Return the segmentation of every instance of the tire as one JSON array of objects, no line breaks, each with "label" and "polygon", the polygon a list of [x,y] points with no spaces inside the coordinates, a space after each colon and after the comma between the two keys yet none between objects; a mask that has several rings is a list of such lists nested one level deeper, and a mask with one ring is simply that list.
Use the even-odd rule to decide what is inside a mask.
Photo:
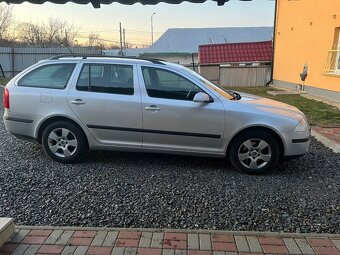
[{"label": "tire", "polygon": [[280,151],[278,143],[274,137],[268,132],[260,130],[259,131],[251,130],[251,131],[243,133],[236,137],[233,141],[230,148],[229,153],[230,161],[235,168],[240,171],[249,174],[264,174],[270,172],[277,164],[279,160],[280,156]]},{"label": "tire", "polygon": [[42,134],[42,146],[45,153],[51,158],[56,161],[63,163],[73,163],[81,161],[87,152],[88,150],[88,146],[86,137],[81,129],[73,123],[65,121],[57,121],[48,125],[44,130]]}]

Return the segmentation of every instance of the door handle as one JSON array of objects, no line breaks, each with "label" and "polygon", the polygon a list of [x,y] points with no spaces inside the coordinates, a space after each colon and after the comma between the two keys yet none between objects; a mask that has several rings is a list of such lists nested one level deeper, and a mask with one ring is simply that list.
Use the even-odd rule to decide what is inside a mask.
[{"label": "door handle", "polygon": [[69,102],[76,105],[81,105],[86,103],[81,99],[76,99]]},{"label": "door handle", "polygon": [[145,110],[157,112],[161,110],[160,109],[157,105],[151,105],[146,107],[145,106]]}]

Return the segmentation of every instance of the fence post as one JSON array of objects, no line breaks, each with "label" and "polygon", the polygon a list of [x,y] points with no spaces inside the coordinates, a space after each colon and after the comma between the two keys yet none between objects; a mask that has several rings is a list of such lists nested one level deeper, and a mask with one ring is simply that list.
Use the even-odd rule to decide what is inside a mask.
[{"label": "fence post", "polygon": [[12,48],[11,51],[11,55],[12,59],[11,57],[11,62],[12,76],[13,78],[15,75],[15,67],[14,52],[14,48]]}]

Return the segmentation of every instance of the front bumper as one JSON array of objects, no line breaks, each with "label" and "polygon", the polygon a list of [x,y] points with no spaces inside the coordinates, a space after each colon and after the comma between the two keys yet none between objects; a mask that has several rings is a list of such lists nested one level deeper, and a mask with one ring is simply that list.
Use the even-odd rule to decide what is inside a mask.
[{"label": "front bumper", "polygon": [[283,139],[285,146],[284,157],[287,158],[292,158],[302,156],[308,152],[310,143],[310,129],[304,132],[282,132],[280,133],[283,138]]}]

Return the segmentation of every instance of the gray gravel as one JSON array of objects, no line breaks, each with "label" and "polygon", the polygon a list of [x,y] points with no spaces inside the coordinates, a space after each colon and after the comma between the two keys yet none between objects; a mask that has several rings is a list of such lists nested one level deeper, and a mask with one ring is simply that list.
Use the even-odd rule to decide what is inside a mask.
[{"label": "gray gravel", "polygon": [[213,229],[300,232],[340,233],[340,154],[336,154],[313,139],[311,144],[310,151],[306,156],[283,165],[267,176],[248,176],[235,171],[225,160],[151,154],[96,152],[92,153],[84,163],[73,165],[63,165],[52,161],[45,156],[39,146],[16,139],[6,131],[1,119],[0,126],[0,216],[14,217],[17,224],[34,225],[131,227]]}]

